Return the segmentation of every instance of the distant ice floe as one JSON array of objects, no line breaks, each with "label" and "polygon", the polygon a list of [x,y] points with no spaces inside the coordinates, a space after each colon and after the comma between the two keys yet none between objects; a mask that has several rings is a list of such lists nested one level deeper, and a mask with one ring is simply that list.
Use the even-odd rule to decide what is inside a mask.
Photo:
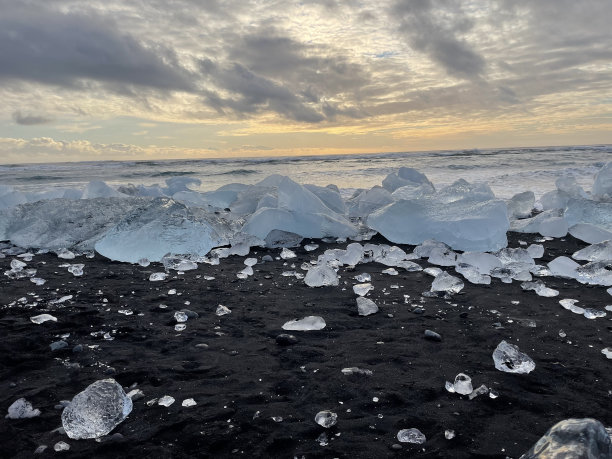
[{"label": "distant ice floe", "polygon": [[[470,183],[461,179],[438,190],[425,175],[414,169],[403,167],[389,174],[379,186],[358,190],[345,199],[336,186],[302,185],[285,176],[273,175],[252,185],[234,183],[225,185],[214,191],[200,192],[190,187],[201,185],[194,177],[175,177],[167,179],[164,185],[113,187],[101,181],[90,182],[84,189],[51,190],[43,193],[26,193],[4,185],[0,186],[0,238],[21,247],[80,252],[93,250],[113,260],[135,263],[160,261],[177,256],[197,266],[198,262],[218,263],[219,258],[231,255],[248,255],[252,246],[297,247],[303,238],[350,238],[357,242],[367,240],[377,231],[393,243],[418,245],[420,249],[409,256],[402,252],[368,256],[364,246],[350,244],[346,253],[316,262],[318,269],[308,270],[307,283],[314,285],[334,285],[336,281],[327,268],[336,269],[338,264],[352,266],[367,260],[378,261],[393,269],[422,270],[412,259],[424,257],[437,266],[452,267],[471,283],[487,284],[494,278],[531,282],[531,275],[560,275],[593,284],[608,285],[610,254],[609,241],[612,237],[612,166],[608,162],[595,176],[592,190],[588,193],[569,175],[556,181],[556,189],[545,194],[536,202],[533,192],[522,192],[507,200],[497,199],[487,183]],[[559,259],[546,266],[537,265],[533,259],[543,256],[541,247],[528,247],[528,253],[516,257],[505,252],[507,230],[536,233],[549,237],[563,237],[568,233],[590,244],[597,244],[574,255],[576,260],[590,262],[582,266],[576,262]]]}]

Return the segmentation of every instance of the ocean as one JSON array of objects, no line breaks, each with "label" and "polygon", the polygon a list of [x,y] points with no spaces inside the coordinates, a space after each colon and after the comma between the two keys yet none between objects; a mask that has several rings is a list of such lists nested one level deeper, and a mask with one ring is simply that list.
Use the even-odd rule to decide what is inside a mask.
[{"label": "ocean", "polygon": [[199,191],[210,191],[229,183],[253,184],[272,174],[285,175],[302,184],[309,183],[323,186],[335,183],[346,197],[356,189],[379,185],[388,174],[403,166],[415,168],[424,173],[438,187],[449,184],[460,178],[477,183],[487,182],[499,198],[508,198],[519,192],[531,190],[538,196],[555,188],[555,179],[572,175],[585,190],[590,190],[595,173],[607,162],[612,160],[612,145],[459,150],[351,155],[183,160],[107,161],[64,163],[0,165],[0,184],[13,186],[20,191],[42,191],[54,188],[81,188],[91,180],[101,180],[113,186],[132,184],[153,185],[173,176],[190,176],[202,181]]}]

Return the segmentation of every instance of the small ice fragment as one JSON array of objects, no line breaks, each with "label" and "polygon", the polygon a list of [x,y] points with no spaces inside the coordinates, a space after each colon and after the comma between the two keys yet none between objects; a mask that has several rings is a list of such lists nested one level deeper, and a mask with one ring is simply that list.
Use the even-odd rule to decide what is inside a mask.
[{"label": "small ice fragment", "polygon": [[603,308],[607,311],[608,311],[612,312],[612,305],[607,305]]},{"label": "small ice fragment", "polygon": [[175,325],[175,331],[180,332],[185,330],[186,328],[186,324],[182,323],[179,323]]},{"label": "small ice fragment", "polygon": [[497,391],[493,389],[489,389],[489,396],[491,399],[495,399],[499,397],[499,395]]},{"label": "small ice fragment", "polygon": [[132,401],[138,400],[145,397],[144,392],[140,389],[134,389],[127,393],[128,398],[129,396]]},{"label": "small ice fragment", "polygon": [[197,405],[197,404],[193,398],[189,398],[182,401],[182,406],[185,407],[191,407]]},{"label": "small ice fragment", "polygon": [[326,265],[319,265],[309,269],[303,281],[310,287],[333,286],[339,286],[339,279],[335,271],[330,267]]},{"label": "small ice fragment", "polygon": [[398,432],[397,437],[398,441],[405,443],[423,444],[426,440],[425,436],[422,432],[415,428],[409,429],[403,429]]},{"label": "small ice fragment", "polygon": [[172,396],[166,395],[165,395],[160,398],[159,399],[157,403],[161,406],[168,407],[172,405],[175,401],[175,400]]},{"label": "small ice fragment", "polygon": [[560,329],[558,334],[561,338],[565,338],[567,335],[565,331]]},{"label": "small ice fragment", "polygon": [[325,432],[322,432],[317,438],[316,440],[319,444],[321,446],[327,446],[329,441],[327,436]]},{"label": "small ice fragment", "polygon": [[588,319],[595,319],[599,318],[606,317],[607,313],[601,310],[587,308],[587,309],[584,310],[584,316]]},{"label": "small ice fragment", "polygon": [[67,296],[62,296],[61,298],[54,300],[49,301],[49,304],[60,304],[65,302],[73,298],[73,296],[71,295],[65,295]]},{"label": "small ice fragment", "polygon": [[30,278],[30,281],[36,285],[40,286],[45,284],[46,282],[46,280],[41,278],[33,277],[34,278]]},{"label": "small ice fragment", "polygon": [[337,423],[337,414],[327,410],[325,410],[317,413],[315,417],[315,422],[321,426],[325,428],[331,427]]},{"label": "small ice fragment", "polygon": [[34,454],[41,454],[48,448],[47,445],[39,445],[34,452]]},{"label": "small ice fragment", "polygon": [[148,267],[150,265],[150,261],[146,258],[142,258],[138,260],[138,264],[143,267]]},{"label": "small ice fragment", "polygon": [[354,279],[361,283],[367,283],[371,281],[371,275],[368,273],[362,273],[354,277]]},{"label": "small ice fragment", "polygon": [[58,257],[58,258],[65,259],[73,259],[75,258],[75,254],[69,250],[65,248],[62,248],[56,252]]},{"label": "small ice fragment", "polygon": [[489,390],[484,384],[477,388],[472,391],[467,397],[471,400],[480,395],[488,394]]},{"label": "small ice fragment", "polygon": [[307,316],[302,319],[289,321],[285,323],[282,327],[284,330],[295,331],[303,331],[320,330],[325,328],[326,324],[323,318],[316,316]]},{"label": "small ice fragment", "polygon": [[83,272],[84,264],[74,264],[68,267],[68,272],[69,272],[75,276],[82,276]]},{"label": "small ice fragment", "polygon": [[463,289],[464,283],[460,279],[449,274],[445,272],[443,272],[436,276],[432,284],[431,289],[432,292],[446,292],[452,294],[457,293]]},{"label": "small ice fragment", "polygon": [[462,395],[467,395],[473,392],[473,387],[471,382],[471,378],[467,375],[463,373],[459,373],[456,377],[453,386],[455,392]]},{"label": "small ice fragment", "polygon": [[601,352],[609,359],[612,359],[612,347],[603,348]]},{"label": "small ice fragment", "polygon": [[168,291],[168,295],[176,295],[177,292],[176,289],[171,289]]},{"label": "small ice fragment", "polygon": [[283,417],[279,416],[274,416],[270,418],[275,422],[279,423],[283,421]]},{"label": "small ice fragment", "polygon": [[349,368],[344,368],[340,371],[345,375],[363,375],[370,376],[374,373],[371,370],[358,368],[359,367],[347,367]]},{"label": "small ice fragment", "polygon": [[392,268],[388,268],[384,270],[383,269],[382,273],[385,274],[389,275],[394,276],[398,275],[398,271],[396,269]]},{"label": "small ice fragment", "polygon": [[557,290],[546,287],[542,281],[538,280],[533,282],[523,282],[520,287],[524,290],[531,290],[535,291],[538,296],[547,297],[554,297],[559,295],[559,291]]},{"label": "small ice fragment", "polygon": [[168,275],[167,274],[167,273],[158,272],[156,273],[152,273],[149,278],[149,281],[162,281],[166,279]]},{"label": "small ice fragment", "polygon": [[54,445],[54,450],[57,452],[66,451],[70,449],[70,446],[66,443],[62,441],[58,442]]},{"label": "small ice fragment", "polygon": [[13,271],[20,271],[27,265],[23,261],[15,259],[12,259],[10,265]]},{"label": "small ice fragment", "polygon": [[52,321],[57,322],[57,318],[49,314],[39,314],[41,315],[37,315],[30,318],[31,322],[35,323],[36,324],[41,324],[47,321]]},{"label": "small ice fragment", "polygon": [[361,316],[367,316],[376,313],[379,309],[377,305],[371,300],[360,296],[357,298],[357,302],[358,314]]},{"label": "small ice fragment", "polygon": [[174,317],[177,322],[180,323],[186,322],[188,319],[188,315],[184,312],[182,311],[178,311],[174,313]]},{"label": "small ice fragment", "polygon": [[118,313],[128,316],[129,315],[133,315],[133,311],[130,309],[120,309],[119,308]]},{"label": "small ice fragment", "polygon": [[8,407],[8,414],[4,417],[7,419],[22,419],[35,417],[40,415],[41,413],[39,409],[34,409],[31,403],[24,398],[19,398]]},{"label": "small ice fragment", "polygon": [[454,385],[452,382],[448,381],[446,381],[445,384],[445,388],[448,392],[453,393],[455,393]]},{"label": "small ice fragment", "polygon": [[244,264],[247,266],[254,266],[256,263],[257,265],[257,258],[247,258],[244,260]]},{"label": "small ice fragment", "polygon": [[429,267],[424,269],[423,268],[423,272],[433,277],[437,277],[441,272],[442,274],[442,269],[435,267]]},{"label": "small ice fragment", "polygon": [[455,431],[453,430],[448,429],[446,430],[445,431],[445,438],[448,440],[450,440],[454,438],[455,436]]},{"label": "small ice fragment", "polygon": [[231,310],[227,307],[223,305],[219,304],[216,310],[216,314],[217,316],[221,316],[226,315],[231,313]]},{"label": "small ice fragment", "polygon": [[374,288],[371,283],[360,283],[362,284],[357,284],[353,286],[353,290],[356,295],[362,296],[366,295],[369,291],[373,290]]},{"label": "small ice fragment", "polygon": [[496,370],[497,369],[504,372],[524,374],[529,373],[535,369],[535,363],[530,357],[520,351],[518,347],[503,340],[497,347],[493,353],[493,358]]},{"label": "small ice fragment", "polygon": [[309,252],[312,251],[316,250],[319,246],[318,244],[308,244],[304,246],[304,249]]},{"label": "small ice fragment", "polygon": [[71,402],[62,413],[62,424],[69,438],[76,439],[87,439],[100,437],[106,435],[127,417],[132,410],[132,400],[125,393],[121,385],[113,379],[106,379],[96,381],[74,397]]},{"label": "small ice fragment", "polygon": [[531,258],[535,259],[540,258],[544,255],[544,246],[540,244],[532,244],[526,249]]},{"label": "small ice fragment", "polygon": [[291,250],[286,248],[283,248],[280,254],[280,257],[285,260],[287,259],[291,259],[296,257],[296,253]]},{"label": "small ice fragment", "polygon": [[577,302],[578,304],[578,300],[572,299],[561,299],[563,300],[559,300],[559,302],[563,308],[564,308],[574,313],[583,315],[585,313],[585,309],[576,305]]}]

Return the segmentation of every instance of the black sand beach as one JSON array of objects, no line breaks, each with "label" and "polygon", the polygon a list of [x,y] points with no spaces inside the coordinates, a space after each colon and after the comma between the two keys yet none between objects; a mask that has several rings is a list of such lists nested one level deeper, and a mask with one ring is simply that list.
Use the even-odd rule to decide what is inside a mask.
[{"label": "black sand beach", "polygon": [[[451,299],[421,297],[434,279],[421,271],[390,276],[382,273],[386,266],[374,263],[358,265],[353,272],[341,267],[339,287],[310,288],[301,280],[280,275],[328,249],[347,245],[319,242],[320,248],[311,253],[295,247],[297,258],[256,264],[254,275],[245,280],[236,279],[246,257],[223,258],[218,266],[203,265],[179,275],[173,270],[165,281],[149,282],[150,273],[164,271],[160,264],[143,267],[109,261],[100,256],[63,261],[54,254],[35,255],[27,266],[48,282],[38,287],[27,278],[15,280],[0,275],[0,406],[4,414],[10,403],[23,396],[42,412],[37,418],[0,421],[0,457],[31,457],[38,445],[48,445],[44,456],[113,458],[120,457],[329,457],[518,458],[554,424],[562,419],[590,417],[612,426],[612,363],[600,351],[612,343],[612,314],[592,321],[562,308],[558,299],[574,298],[580,306],[602,309],[612,301],[605,289],[558,278],[543,278],[547,286],[561,291],[559,297],[545,298],[521,290],[520,282],[505,284],[494,278],[490,286],[469,284]],[[73,440],[53,430],[61,426],[59,402],[70,399],[94,381],[111,377],[127,388],[135,384],[146,396],[136,401],[132,412],[107,441]],[[515,344],[535,361],[536,369],[529,374],[508,374],[495,369],[491,353],[502,340]],[[285,321],[311,315],[321,315],[328,325],[321,331],[293,332],[299,342],[281,346],[275,341]],[[354,275],[370,272],[374,289],[368,296],[380,306],[380,312],[364,318],[357,314]],[[484,384],[500,394],[495,400],[484,394],[473,399],[448,392],[443,385],[462,371],[472,377],[474,388]],[[544,243],[546,250],[541,265],[560,255],[569,255],[586,245],[570,236]],[[427,441],[420,446],[397,442],[397,431],[414,427],[425,433]],[[313,421],[321,409],[338,413],[338,423],[327,431]],[[200,316],[188,319],[184,332],[175,331],[174,313],[187,308]],[[83,277],[76,277],[58,266],[66,262],[85,264]],[[42,313],[54,314],[59,321],[34,325],[29,318]],[[519,247],[518,240],[533,242],[538,236],[509,233],[510,247]],[[169,408],[145,402],[168,394],[177,400]],[[278,256],[280,249],[252,249],[250,257]],[[345,375],[340,371],[347,366],[371,370],[373,375]],[[423,339],[426,328],[441,334],[442,342]],[[48,345],[63,338],[69,347],[52,352]],[[52,446],[60,440],[70,444],[70,450],[56,453]],[[214,312],[220,303],[231,309],[232,313],[219,318]],[[13,255],[0,260],[0,271],[8,271]],[[72,294],[71,299],[52,306],[48,301]],[[182,400],[193,397],[197,406],[181,407]],[[329,440],[325,447],[317,439],[325,430]],[[455,439],[445,439],[446,429],[455,430]],[[525,319],[535,321],[536,327],[529,327]],[[134,314],[120,314],[126,308]]]}]

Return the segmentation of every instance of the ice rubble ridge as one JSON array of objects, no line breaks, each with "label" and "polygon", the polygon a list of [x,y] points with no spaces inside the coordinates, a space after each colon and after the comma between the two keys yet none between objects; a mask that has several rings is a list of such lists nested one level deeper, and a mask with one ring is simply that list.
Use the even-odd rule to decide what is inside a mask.
[{"label": "ice rubble ridge", "polygon": [[[350,198],[344,200],[335,184],[325,187],[299,184],[285,176],[273,175],[253,185],[231,183],[211,192],[199,192],[188,187],[201,184],[199,180],[191,177],[176,177],[166,180],[166,185],[111,187],[103,182],[91,182],[82,190],[70,189],[36,193],[25,193],[0,184],[0,239],[27,248],[94,250],[111,259],[135,263],[140,260],[159,261],[168,254],[202,257],[216,247],[231,245],[233,253],[246,254],[251,246],[263,245],[288,246],[306,238],[340,237],[363,241],[377,231],[393,243],[417,245],[431,238],[444,243],[456,251],[499,251],[507,245],[506,231],[537,232],[545,236],[562,237],[568,232],[590,243],[599,243],[612,238],[612,163],[608,163],[596,175],[591,193],[587,193],[570,178],[558,179],[557,190],[545,194],[537,204],[532,192],[519,193],[507,201],[497,199],[487,184],[473,184],[461,179],[450,185],[437,190],[425,175],[413,169],[403,167],[388,175],[379,186],[356,191]],[[532,217],[534,207],[542,212]]]}]

